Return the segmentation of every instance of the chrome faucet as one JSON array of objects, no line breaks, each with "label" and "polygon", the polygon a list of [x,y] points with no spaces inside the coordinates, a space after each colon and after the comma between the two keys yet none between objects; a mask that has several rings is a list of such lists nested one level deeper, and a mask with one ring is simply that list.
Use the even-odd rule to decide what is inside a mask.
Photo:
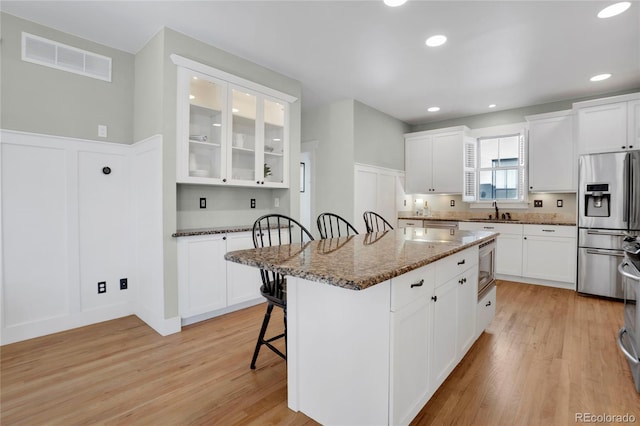
[{"label": "chrome faucet", "polygon": [[495,218],[498,219],[500,218],[499,214],[499,210],[497,202],[497,200],[494,200],[492,204],[493,207],[495,207]]}]

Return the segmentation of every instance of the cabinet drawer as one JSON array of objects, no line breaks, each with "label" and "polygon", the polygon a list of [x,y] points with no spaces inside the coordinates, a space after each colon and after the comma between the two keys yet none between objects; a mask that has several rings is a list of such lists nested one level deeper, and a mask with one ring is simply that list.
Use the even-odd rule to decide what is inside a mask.
[{"label": "cabinet drawer", "polygon": [[430,264],[396,277],[391,280],[391,311],[396,312],[404,306],[424,295],[432,295],[434,290],[434,265]]},{"label": "cabinet drawer", "polygon": [[476,245],[462,251],[451,255],[435,263],[435,285],[439,286],[445,283],[454,277],[460,274],[470,268],[478,264],[478,258],[479,254],[477,245]]},{"label": "cabinet drawer", "polygon": [[423,226],[423,221],[421,220],[405,219],[399,219],[398,222],[398,227],[400,228],[413,227],[422,228]]},{"label": "cabinet drawer", "polygon": [[538,225],[524,225],[524,235],[537,236],[561,237],[565,237],[576,238],[576,226]]},{"label": "cabinet drawer", "polygon": [[501,234],[517,234],[522,235],[523,228],[522,224],[503,223],[485,222],[459,222],[459,229],[464,230],[483,230],[488,231],[497,232]]},{"label": "cabinet drawer", "polygon": [[484,330],[488,327],[495,315],[496,305],[496,288],[495,286],[478,302],[476,314],[477,318],[476,323],[476,336],[481,335]]}]

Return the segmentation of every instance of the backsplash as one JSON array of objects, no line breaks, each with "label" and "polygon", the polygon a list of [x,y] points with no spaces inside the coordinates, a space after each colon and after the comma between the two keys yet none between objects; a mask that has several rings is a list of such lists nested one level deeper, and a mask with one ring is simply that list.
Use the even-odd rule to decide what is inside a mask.
[{"label": "backsplash", "polygon": [[[176,229],[181,230],[229,226],[252,225],[258,217],[270,213],[281,213],[286,214],[287,206],[285,190],[277,190],[199,185],[179,184],[177,190],[177,224]],[[274,208],[274,197],[280,197],[280,208]],[[200,209],[200,198],[206,198],[206,208]],[[251,199],[256,199],[256,208],[250,208]]]},{"label": "backsplash", "polygon": [[[536,221],[537,220],[551,220],[561,222],[576,222],[576,193],[530,193],[529,198],[529,207],[525,209],[519,208],[511,208],[505,203],[498,203],[500,213],[510,213],[513,219]],[[408,208],[398,212],[399,217],[415,216],[417,210],[416,200],[427,201],[428,209],[424,211],[424,216],[453,220],[457,219],[488,218],[490,214],[495,216],[495,208],[470,208],[469,203],[463,202],[461,195],[421,195],[415,194],[406,196],[407,205],[414,206],[412,210]],[[543,207],[533,207],[534,200],[542,200]],[[557,200],[562,200],[562,207],[557,206]],[[455,205],[451,206],[452,199]]]}]

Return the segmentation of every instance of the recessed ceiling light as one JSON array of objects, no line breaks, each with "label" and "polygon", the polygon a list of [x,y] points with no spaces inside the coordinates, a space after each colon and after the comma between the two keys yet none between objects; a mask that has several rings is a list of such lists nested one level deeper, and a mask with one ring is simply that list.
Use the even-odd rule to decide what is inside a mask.
[{"label": "recessed ceiling light", "polygon": [[498,105],[494,104],[490,104],[489,106],[488,104],[488,108],[494,108]]},{"label": "recessed ceiling light", "polygon": [[189,97],[189,99],[193,100],[194,98],[195,100],[195,96],[190,94]]},{"label": "recessed ceiling light", "polygon": [[443,35],[436,35],[429,37],[425,42],[427,46],[431,47],[435,47],[443,45],[447,40],[447,37]]},{"label": "recessed ceiling light", "polygon": [[193,80],[198,80],[198,77],[197,76],[193,76]]},{"label": "recessed ceiling light", "polygon": [[239,112],[240,111],[236,108],[232,108],[232,112],[235,113]]},{"label": "recessed ceiling light", "polygon": [[221,123],[213,123],[212,125],[215,127],[221,127]]},{"label": "recessed ceiling light", "polygon": [[601,81],[605,80],[611,77],[612,75],[608,73],[604,73],[606,74],[601,74],[594,76],[590,78],[590,81],[594,82]]},{"label": "recessed ceiling light", "polygon": [[384,2],[387,6],[391,7],[395,7],[403,5],[408,0],[384,0]]},{"label": "recessed ceiling light", "polygon": [[620,14],[627,10],[631,6],[631,2],[618,2],[602,9],[597,15],[598,18],[607,18],[615,16]]},{"label": "recessed ceiling light", "polygon": [[440,107],[434,106],[433,107],[429,107],[427,111],[430,112],[436,112],[440,110]]},{"label": "recessed ceiling light", "polygon": [[276,142],[281,141],[281,139],[279,138],[273,138],[272,140]]}]

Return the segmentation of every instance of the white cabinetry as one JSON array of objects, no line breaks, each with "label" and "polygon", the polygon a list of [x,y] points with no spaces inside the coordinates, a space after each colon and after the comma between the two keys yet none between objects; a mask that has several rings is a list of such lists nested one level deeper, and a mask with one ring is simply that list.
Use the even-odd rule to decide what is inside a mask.
[{"label": "white cabinetry", "polygon": [[571,110],[525,117],[529,123],[529,190],[535,192],[541,191],[552,192],[575,192],[577,188],[577,165],[573,134],[573,115]]},{"label": "white cabinetry", "polygon": [[424,220],[407,219],[398,219],[398,228],[424,228],[423,221]]},{"label": "white cabinetry", "polygon": [[436,283],[434,295],[433,346],[430,371],[432,384],[436,390],[460,361],[475,340],[478,268],[478,247],[476,246],[450,256],[436,264]]},{"label": "white cabinetry", "polygon": [[462,192],[462,163],[463,141],[468,128],[463,126],[444,129],[405,134],[405,157],[406,179],[406,192],[422,194],[437,193],[453,194]]},{"label": "white cabinetry", "polygon": [[523,250],[523,276],[561,282],[574,283],[576,271],[576,228],[568,226],[558,226],[524,225]]},{"label": "white cabinetry", "polygon": [[178,237],[178,262],[179,312],[184,324],[206,319],[244,307],[264,301],[259,290],[261,282],[259,273],[257,269],[225,261],[224,256],[228,251],[254,247],[251,241],[251,232],[239,233]]},{"label": "white cabinetry", "polygon": [[289,106],[296,98],[173,54],[172,59],[178,66],[177,115],[177,181],[181,183],[191,183],[280,188],[287,188],[289,184]]},{"label": "white cabinetry", "polygon": [[392,280],[391,305],[391,353],[390,360],[392,381],[390,383],[390,424],[408,424],[418,412],[431,395],[431,386],[429,382],[429,361],[432,350],[431,338],[433,329],[432,311],[433,307],[432,297],[434,289],[434,265],[427,265]]},{"label": "white cabinetry", "polygon": [[[227,305],[230,306],[249,301],[261,298],[260,288],[261,282],[258,271],[253,267],[231,262],[226,262],[227,280]],[[227,233],[226,246],[226,252],[254,248],[252,237],[252,233],[245,232],[239,233]]]},{"label": "white cabinetry", "polygon": [[607,152],[614,152],[640,148],[638,141],[640,124],[637,120],[639,115],[638,106],[640,94],[631,94],[614,97],[575,103],[574,108],[577,112],[577,142],[580,154]]},{"label": "white cabinetry", "polygon": [[481,300],[477,302],[476,323],[476,338],[478,338],[487,327],[495,316],[496,304],[496,288],[494,285],[491,290],[485,294]]},{"label": "white cabinetry", "polygon": [[355,192],[354,203],[354,216],[351,222],[354,227],[361,233],[366,233],[363,215],[364,211],[374,211],[386,219],[389,223],[393,224],[398,212],[404,198],[404,193],[403,184],[404,174],[399,171],[360,164],[356,164],[354,168],[354,188]]},{"label": "white cabinetry", "polygon": [[519,224],[467,222],[459,222],[459,230],[483,230],[495,232],[499,232],[500,234],[497,239],[496,254],[496,262],[495,269],[497,274],[518,276],[522,276],[522,247],[523,225]]}]

